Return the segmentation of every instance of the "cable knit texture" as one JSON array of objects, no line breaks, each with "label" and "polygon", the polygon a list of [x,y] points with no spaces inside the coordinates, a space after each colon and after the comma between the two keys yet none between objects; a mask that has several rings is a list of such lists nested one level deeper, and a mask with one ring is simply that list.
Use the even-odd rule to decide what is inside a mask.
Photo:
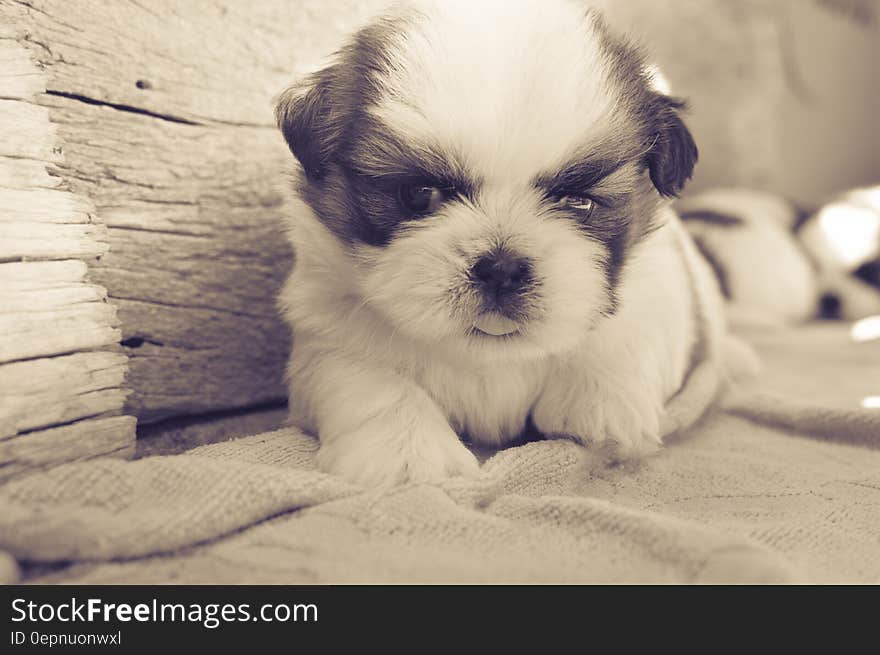
[{"label": "cable knit texture", "polygon": [[[674,436],[662,451],[639,464],[609,465],[596,454],[566,441],[540,441],[490,454],[475,481],[456,480],[377,491],[358,488],[314,469],[315,440],[296,431],[284,430],[203,447],[182,455],[123,462],[110,459],[71,464],[14,481],[0,488],[0,546],[21,561],[74,563],[59,570],[49,569],[27,581],[53,583],[376,583],[439,582],[658,583],[880,582],[880,411],[860,408],[862,397],[880,394],[880,341],[854,344],[842,327],[817,326],[792,332],[767,333],[753,339],[767,362],[759,386],[737,395],[686,433]],[[3,558],[3,575],[14,578],[15,564]]]}]

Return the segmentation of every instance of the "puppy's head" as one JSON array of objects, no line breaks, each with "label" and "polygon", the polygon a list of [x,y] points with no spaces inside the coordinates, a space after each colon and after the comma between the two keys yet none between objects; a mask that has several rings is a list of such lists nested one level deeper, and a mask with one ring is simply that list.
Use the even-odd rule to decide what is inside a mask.
[{"label": "puppy's head", "polygon": [[567,348],[618,306],[617,288],[630,251],[650,230],[661,197],[676,195],[690,176],[698,155],[693,140],[678,113],[682,104],[654,90],[649,70],[636,48],[610,35],[599,17],[574,2],[534,0],[471,2],[443,0],[401,8],[359,31],[329,66],[283,94],[277,107],[278,124],[303,169],[298,190],[357,265],[356,292],[399,331],[415,339],[476,353],[509,354],[544,353]]}]

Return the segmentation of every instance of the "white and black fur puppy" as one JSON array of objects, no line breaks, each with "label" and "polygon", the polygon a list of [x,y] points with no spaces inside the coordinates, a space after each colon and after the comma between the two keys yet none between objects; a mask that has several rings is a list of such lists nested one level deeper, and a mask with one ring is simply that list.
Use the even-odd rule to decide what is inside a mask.
[{"label": "white and black fur puppy", "polygon": [[698,151],[680,115],[681,103],[656,91],[641,52],[609,33],[598,14],[567,0],[437,1],[401,6],[359,31],[328,66],[282,94],[277,107],[278,124],[301,167],[290,230],[296,264],[280,300],[295,337],[288,369],[293,422],[320,437],[319,467],[357,482],[378,485],[474,474],[479,462],[459,437],[490,447],[511,442],[530,424],[546,435],[564,435],[585,444],[610,444],[622,458],[651,451],[660,443],[665,403],[678,392],[696,361],[714,357],[722,324],[718,287],[668,203],[691,175]]}]

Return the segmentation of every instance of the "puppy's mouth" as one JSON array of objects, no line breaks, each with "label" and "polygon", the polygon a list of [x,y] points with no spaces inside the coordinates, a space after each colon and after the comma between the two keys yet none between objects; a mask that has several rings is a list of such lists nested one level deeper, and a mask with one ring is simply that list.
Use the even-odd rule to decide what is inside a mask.
[{"label": "puppy's mouth", "polygon": [[473,331],[477,334],[482,336],[497,337],[507,337],[512,336],[518,333],[522,327],[520,323],[497,312],[491,311],[478,315],[473,324]]}]

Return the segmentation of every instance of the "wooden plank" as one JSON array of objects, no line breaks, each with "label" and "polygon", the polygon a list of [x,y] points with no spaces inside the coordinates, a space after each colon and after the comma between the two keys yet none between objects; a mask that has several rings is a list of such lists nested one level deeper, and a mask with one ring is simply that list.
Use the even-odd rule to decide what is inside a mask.
[{"label": "wooden plank", "polygon": [[[106,241],[106,227],[99,225],[80,224],[76,225],[62,225],[42,224],[38,222],[4,222],[0,219],[0,229],[3,233],[0,237],[0,251],[5,259],[46,259],[70,257],[96,257],[106,252],[108,248]],[[34,201],[38,202],[45,194],[34,193]],[[4,193],[0,193],[0,202],[2,202]]]},{"label": "wooden plank", "polygon": [[137,0],[109,3],[103,0],[27,0],[14,3],[27,30],[27,41],[38,60],[47,67],[51,89],[184,121],[230,127],[258,125],[273,130],[271,99],[287,85],[297,70],[312,66],[340,43],[341,35],[389,3],[385,0],[301,0],[294,2],[255,0],[244,4],[236,0]]},{"label": "wooden plank", "polygon": [[103,455],[129,455],[133,453],[135,418],[120,415],[127,392],[123,386],[128,362],[121,350],[116,307],[108,303],[106,289],[89,279],[89,269],[108,249],[106,226],[97,222],[94,204],[86,194],[77,194],[53,168],[64,163],[63,149],[47,108],[35,104],[36,96],[46,89],[46,75],[33,60],[31,51],[9,36],[17,14],[9,2],[0,3],[0,149],[0,481],[67,461]]},{"label": "wooden plank", "polygon": [[[4,185],[0,192],[0,222],[3,222],[4,235],[11,230],[35,223],[46,223],[51,230],[59,229],[53,224],[90,223],[90,214],[95,210],[90,202],[69,192],[57,189],[48,189],[39,187],[21,188],[11,188]],[[15,167],[20,171],[25,167],[19,166]],[[39,171],[33,171],[39,176]]]},{"label": "wooden plank", "polygon": [[[105,286],[119,309],[126,342],[132,344],[130,411],[147,421],[175,415],[257,404],[284,397],[282,374],[290,338],[275,309],[275,297],[292,259],[281,230],[282,196],[275,185],[283,178],[278,172],[289,156],[273,132],[253,128],[221,129],[163,123],[152,118],[112,111],[102,119],[104,137],[95,140],[89,129],[69,124],[61,129],[66,140],[67,166],[76,166],[79,188],[87,187],[108,229],[111,249],[92,270],[92,279]],[[70,100],[55,98],[55,116],[62,117],[72,112],[109,113],[100,108],[70,106]],[[242,140],[263,157],[242,158],[235,144]],[[81,160],[76,145],[84,146]]]},{"label": "wooden plank", "polygon": [[61,184],[61,180],[48,174],[45,163],[41,161],[18,158],[5,157],[0,160],[0,187],[6,192],[23,189],[57,188]]},{"label": "wooden plank", "polygon": [[[49,262],[14,262],[0,263],[0,307],[4,308],[0,316],[0,364],[96,349],[118,348],[121,335],[118,324],[116,307],[106,302],[106,290],[86,280],[87,264],[76,259]],[[13,376],[4,376],[0,367],[0,380],[6,379],[8,385],[25,383]],[[16,396],[15,386],[1,385],[3,396]]]},{"label": "wooden plank", "polygon": [[0,389],[10,390],[0,398],[0,440],[19,433],[119,411],[127,392],[122,389],[127,366],[127,358],[123,353],[100,352],[83,352],[72,355],[16,362],[0,367]]},{"label": "wooden plank", "polygon": [[134,433],[136,418],[129,416],[117,416],[108,418],[81,421],[59,427],[27,433],[15,438],[0,441],[0,483],[35,470],[49,468],[63,463],[102,456],[129,457],[134,454],[134,440],[128,437]]},{"label": "wooden plank", "polygon": [[[7,82],[17,76],[15,70],[5,75],[0,71],[0,83],[3,89],[0,93],[0,125],[9,126],[3,130],[3,138],[0,142],[0,157],[15,159],[30,159],[42,162],[54,162],[60,160],[60,148],[57,144],[54,125],[49,122],[49,113],[47,109],[5,95]],[[4,165],[11,167],[16,162],[8,162]],[[19,91],[12,88],[13,93]]]}]

